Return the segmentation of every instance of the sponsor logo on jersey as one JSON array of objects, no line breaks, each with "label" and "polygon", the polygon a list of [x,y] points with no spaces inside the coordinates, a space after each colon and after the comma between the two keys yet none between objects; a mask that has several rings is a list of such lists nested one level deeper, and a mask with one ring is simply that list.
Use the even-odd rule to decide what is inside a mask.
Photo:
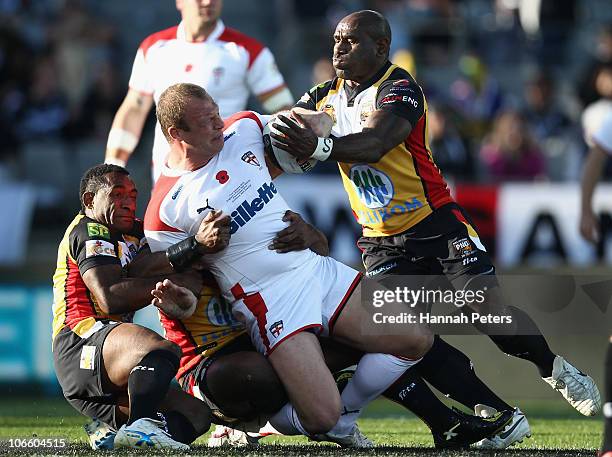
[{"label": "sponsor logo on jersey", "polygon": [[218,172],[215,177],[218,181],[222,185],[228,182],[230,178],[230,177],[227,171],[226,170],[222,170]]},{"label": "sponsor logo on jersey", "polygon": [[209,210],[214,211],[214,209],[213,207],[209,205],[209,199],[206,199],[205,206],[197,209],[197,214],[201,214],[204,211],[208,209]]},{"label": "sponsor logo on jersey", "polygon": [[394,191],[393,185],[389,177],[381,171],[367,165],[356,165],[351,168],[349,172],[349,179],[351,180],[359,198],[365,206],[371,209],[380,208],[387,206],[393,197]]},{"label": "sponsor logo on jersey", "polygon": [[171,198],[173,199],[171,200],[176,200],[176,199],[182,190],[183,188],[183,184],[181,184],[178,188],[173,194]]},{"label": "sponsor logo on jersey", "polygon": [[398,203],[392,206],[383,208],[360,210],[356,211],[357,217],[360,224],[365,225],[379,224],[383,223],[392,217],[401,215],[410,212],[415,211],[424,206],[424,203],[420,201],[417,197],[413,197],[411,200],[407,200],[402,203]]},{"label": "sponsor logo on jersey", "polygon": [[458,253],[463,257],[471,255],[474,251],[474,247],[468,238],[463,238],[453,242],[453,246]]},{"label": "sponsor logo on jersey", "polygon": [[269,328],[270,331],[274,337],[278,338],[282,332],[284,327],[283,326],[283,321],[281,320],[272,324]]},{"label": "sponsor logo on jersey", "polygon": [[236,131],[235,130],[225,136],[224,137],[224,142],[228,141],[228,140],[236,134]]},{"label": "sponsor logo on jersey", "polygon": [[224,299],[216,295],[212,295],[209,300],[206,306],[206,313],[210,323],[215,326],[228,327],[226,326],[236,327],[240,324],[233,315],[231,309],[231,305],[227,303]]},{"label": "sponsor logo on jersey", "polygon": [[230,215],[231,217],[230,234],[233,234],[247,223],[272,200],[278,191],[273,183],[264,183],[257,191],[259,196],[250,201],[244,200]]},{"label": "sponsor logo on jersey", "polygon": [[327,104],[323,107],[322,111],[328,114],[332,119],[335,125],[337,120],[334,106],[331,104]]},{"label": "sponsor logo on jersey", "polygon": [[109,229],[105,226],[101,224],[97,223],[87,223],[87,230],[88,236],[93,237],[101,237],[110,240],[110,234]]},{"label": "sponsor logo on jersey", "polygon": [[401,79],[403,80],[398,80],[393,82],[392,85],[395,86],[408,86],[412,83],[410,81],[406,79]]},{"label": "sponsor logo on jersey", "polygon": [[409,96],[392,94],[392,93],[382,99],[381,104],[384,105],[399,102],[408,104],[416,108],[418,107],[418,101]]},{"label": "sponsor logo on jersey", "polygon": [[366,121],[374,110],[374,107],[372,101],[366,101],[368,102],[364,102],[361,108],[360,117],[360,122],[363,123]]},{"label": "sponsor logo on jersey", "polygon": [[241,159],[248,164],[255,166],[260,167],[260,163],[255,155],[252,151],[248,151],[242,155]]},{"label": "sponsor logo on jersey", "polygon": [[115,257],[116,255],[115,247],[112,243],[100,240],[89,240],[85,241],[86,255],[87,258],[95,256],[110,256]]}]

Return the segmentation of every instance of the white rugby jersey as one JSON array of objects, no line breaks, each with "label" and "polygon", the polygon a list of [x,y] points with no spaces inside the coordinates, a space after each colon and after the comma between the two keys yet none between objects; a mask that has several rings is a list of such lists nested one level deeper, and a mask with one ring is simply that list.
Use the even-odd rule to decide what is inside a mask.
[{"label": "white rugby jersey", "polygon": [[[245,109],[250,91],[257,96],[274,90],[284,85],[284,80],[275,63],[272,53],[258,41],[224,25],[219,19],[215,28],[204,42],[187,42],[183,23],[151,35],[142,42],[136,54],[129,83],[131,89],[153,96],[156,103],[165,89],[174,84],[182,82],[197,84],[206,89],[219,106],[221,117],[225,118],[237,112]],[[153,154],[154,180],[156,180],[165,161],[169,147],[157,123],[155,131]]]},{"label": "white rugby jersey", "polygon": [[165,166],[153,190],[144,221],[145,234],[152,251],[160,251],[179,241],[197,233],[201,221],[213,208],[231,216],[231,238],[228,247],[219,253],[206,255],[202,258],[215,277],[226,299],[231,303],[236,300],[230,291],[237,286],[247,294],[258,292],[267,287],[276,285],[278,275],[299,267],[306,267],[319,256],[308,250],[280,254],[267,248],[277,233],[289,224],[281,220],[289,207],[274,185],[265,162],[262,135],[263,124],[272,116],[262,116],[252,112],[240,112],[226,120],[223,149],[204,166],[194,171],[172,170]]}]

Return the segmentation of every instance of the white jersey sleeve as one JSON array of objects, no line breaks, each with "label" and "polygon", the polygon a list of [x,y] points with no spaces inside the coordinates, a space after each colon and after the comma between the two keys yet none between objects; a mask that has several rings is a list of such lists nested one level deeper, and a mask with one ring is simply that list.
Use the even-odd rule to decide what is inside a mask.
[{"label": "white jersey sleeve", "polygon": [[254,60],[247,73],[247,83],[251,91],[257,96],[278,88],[285,85],[285,81],[277,66],[274,58],[271,52],[268,48],[264,48]]},{"label": "white jersey sleeve", "polygon": [[149,94],[153,94],[154,90],[154,87],[150,79],[149,73],[147,69],[147,65],[144,51],[141,46],[138,50],[135,57],[129,82],[129,88],[142,93]]},{"label": "white jersey sleeve", "polygon": [[598,145],[602,149],[609,154],[612,155],[612,109],[609,109],[601,122],[601,123],[596,130],[594,130],[591,137],[594,143]]}]

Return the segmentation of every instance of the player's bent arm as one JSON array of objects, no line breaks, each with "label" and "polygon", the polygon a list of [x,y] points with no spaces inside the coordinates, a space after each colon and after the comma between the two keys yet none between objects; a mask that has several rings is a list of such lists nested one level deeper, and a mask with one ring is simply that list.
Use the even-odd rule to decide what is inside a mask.
[{"label": "player's bent arm", "polygon": [[171,264],[169,262],[165,252],[160,252],[152,253],[146,245],[128,265],[128,277],[144,277],[156,275],[170,274],[174,271]]},{"label": "player's bent arm", "polygon": [[376,110],[370,116],[366,125],[361,132],[348,135],[334,139],[333,147],[329,159],[340,162],[353,163],[376,163],[390,150],[405,140],[409,135],[412,129],[411,122],[387,110]]},{"label": "player's bent arm", "polygon": [[108,139],[105,157],[105,162],[125,166],[136,146],[140,138],[143,128],[145,122],[153,104],[153,96],[149,94],[144,94],[133,89],[129,89],[127,94],[116,114],[114,118]]},{"label": "player's bent arm", "polygon": [[121,314],[138,310],[150,304],[152,299],[151,292],[161,280],[169,278],[176,284],[197,293],[201,290],[202,282],[198,273],[165,275],[146,278],[129,278],[123,277],[122,270],[119,265],[102,265],[88,269],[83,275],[83,279],[87,287],[96,298],[98,304],[103,312],[110,314]]}]

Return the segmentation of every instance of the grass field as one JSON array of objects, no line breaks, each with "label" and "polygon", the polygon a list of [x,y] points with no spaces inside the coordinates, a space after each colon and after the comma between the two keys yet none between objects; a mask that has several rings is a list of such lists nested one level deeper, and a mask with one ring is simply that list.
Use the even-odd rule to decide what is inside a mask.
[{"label": "grass field", "polygon": [[[359,454],[409,457],[422,455],[485,456],[505,455],[512,456],[594,456],[600,443],[602,424],[600,418],[591,419],[582,417],[563,402],[559,401],[521,401],[520,406],[527,415],[534,436],[506,452],[483,452],[471,451],[441,452],[433,450],[431,436],[427,428],[418,420],[390,402],[378,401],[371,405],[359,422],[364,433],[378,444],[378,449],[365,451],[342,450],[332,445],[309,444],[303,437],[267,439],[259,448],[245,449],[222,449],[210,450],[205,447],[206,437],[200,438],[192,448],[192,455],[220,456],[231,455],[251,456],[274,455],[282,456],[315,455],[355,455]],[[86,420],[75,412],[62,399],[0,398],[0,455],[88,455],[92,453],[86,444],[82,426]],[[28,449],[20,450],[8,447],[8,439],[33,437],[65,439],[68,445],[62,449]],[[102,455],[112,455],[108,451]],[[120,455],[129,455],[126,451]]]}]

